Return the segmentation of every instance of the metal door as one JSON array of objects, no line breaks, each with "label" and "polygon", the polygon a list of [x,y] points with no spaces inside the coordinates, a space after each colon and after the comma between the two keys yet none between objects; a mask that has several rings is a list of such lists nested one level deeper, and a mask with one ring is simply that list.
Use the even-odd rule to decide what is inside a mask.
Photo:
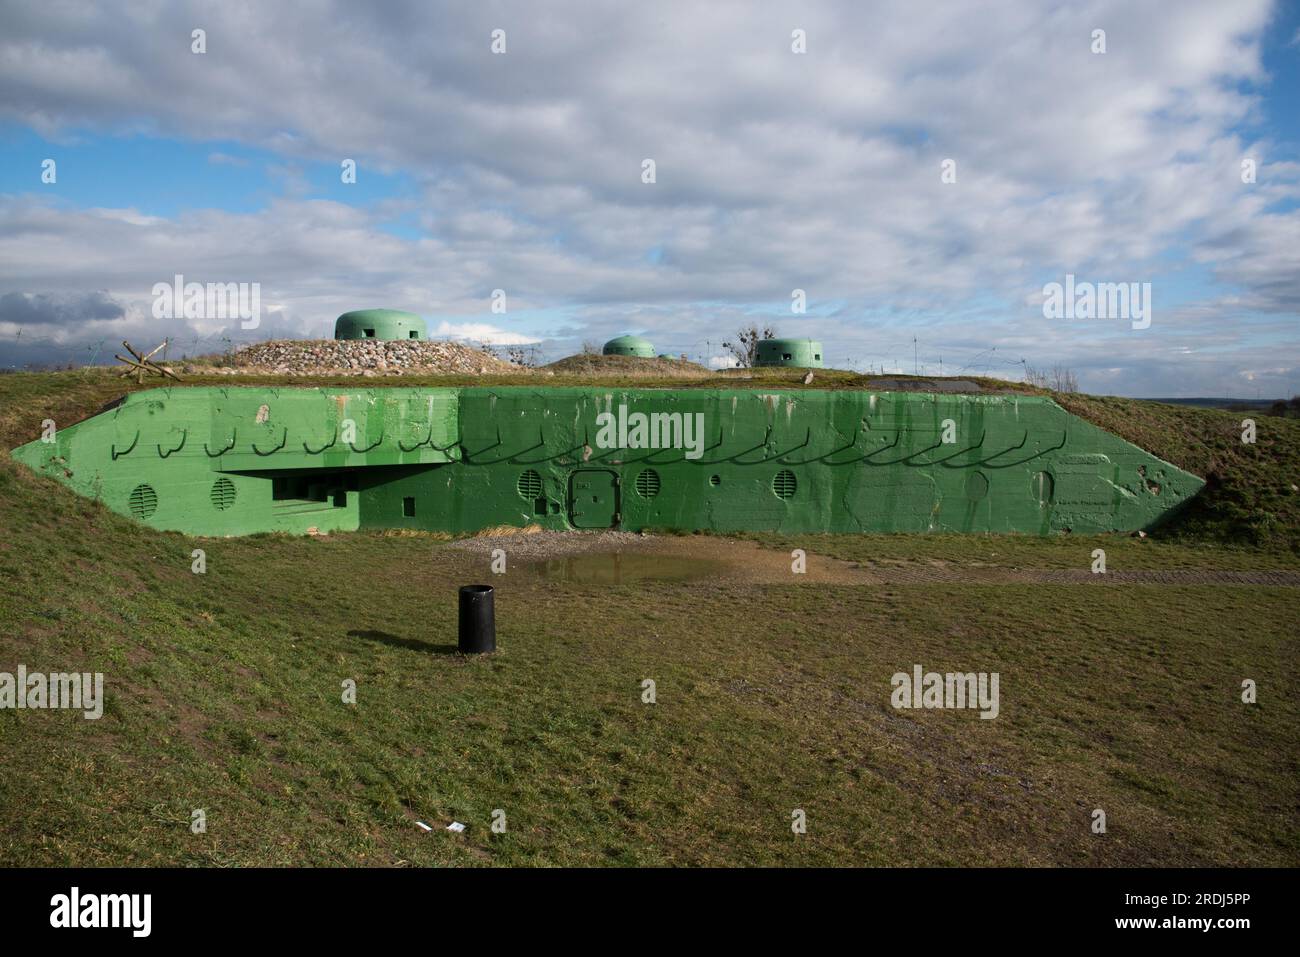
[{"label": "metal door", "polygon": [[619,523],[619,480],[616,472],[605,470],[580,470],[572,473],[570,480],[569,512],[572,525],[577,528],[614,528]]}]

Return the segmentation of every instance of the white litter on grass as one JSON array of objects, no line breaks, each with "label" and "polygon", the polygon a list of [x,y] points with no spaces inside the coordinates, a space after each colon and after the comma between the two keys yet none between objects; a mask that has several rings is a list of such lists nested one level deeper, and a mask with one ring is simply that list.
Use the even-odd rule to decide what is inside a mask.
[{"label": "white litter on grass", "polygon": [[420,821],[415,821],[416,825],[426,832],[432,831],[432,827],[424,822]]},{"label": "white litter on grass", "polygon": [[459,833],[464,831],[466,826],[465,824],[458,822],[453,822],[447,826],[447,830]]}]

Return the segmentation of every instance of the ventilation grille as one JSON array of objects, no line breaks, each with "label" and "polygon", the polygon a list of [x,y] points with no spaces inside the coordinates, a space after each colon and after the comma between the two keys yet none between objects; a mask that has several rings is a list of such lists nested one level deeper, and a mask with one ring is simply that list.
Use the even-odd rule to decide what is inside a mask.
[{"label": "ventilation grille", "polygon": [[517,490],[519,495],[526,499],[535,499],[541,496],[542,490],[542,479],[536,471],[530,469],[523,472],[519,477],[517,484]]},{"label": "ventilation grille", "polygon": [[782,470],[773,478],[772,489],[775,495],[782,499],[790,499],[795,493],[797,489],[797,480],[795,474],[789,470]]},{"label": "ventilation grille", "polygon": [[643,498],[652,498],[659,493],[661,485],[659,473],[652,469],[647,469],[640,472],[635,479],[635,489]]},{"label": "ventilation grille", "polygon": [[138,519],[145,519],[152,515],[157,509],[157,495],[154,489],[145,483],[135,487],[130,494],[128,503],[131,514]]},{"label": "ventilation grille", "polygon": [[236,496],[236,489],[232,481],[224,476],[214,482],[210,495],[212,505],[218,510],[224,511],[233,506]]}]

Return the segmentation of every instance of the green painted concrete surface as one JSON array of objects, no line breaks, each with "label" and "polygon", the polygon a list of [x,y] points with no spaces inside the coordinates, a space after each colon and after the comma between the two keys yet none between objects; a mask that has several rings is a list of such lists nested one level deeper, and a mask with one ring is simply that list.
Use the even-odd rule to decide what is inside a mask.
[{"label": "green painted concrete surface", "polygon": [[1095,533],[1151,528],[1202,489],[1203,481],[1059,408],[1051,399],[1013,395],[949,395],[909,392],[693,390],[513,387],[332,389],[247,387],[201,388],[172,387],[130,394],[120,405],[14,450],[16,460],[155,528],[205,535],[402,528],[461,533],[494,526],[742,531]]}]

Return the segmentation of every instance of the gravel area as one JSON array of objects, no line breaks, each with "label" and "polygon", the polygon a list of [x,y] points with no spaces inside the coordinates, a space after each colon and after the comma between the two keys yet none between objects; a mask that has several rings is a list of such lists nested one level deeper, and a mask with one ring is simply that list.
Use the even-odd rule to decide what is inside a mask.
[{"label": "gravel area", "polygon": [[495,547],[505,549],[512,560],[526,562],[580,554],[619,551],[651,545],[657,541],[655,536],[629,532],[611,531],[572,532],[544,531],[529,533],[521,531],[517,534],[495,535],[458,539],[448,544],[449,548],[488,556]]}]

